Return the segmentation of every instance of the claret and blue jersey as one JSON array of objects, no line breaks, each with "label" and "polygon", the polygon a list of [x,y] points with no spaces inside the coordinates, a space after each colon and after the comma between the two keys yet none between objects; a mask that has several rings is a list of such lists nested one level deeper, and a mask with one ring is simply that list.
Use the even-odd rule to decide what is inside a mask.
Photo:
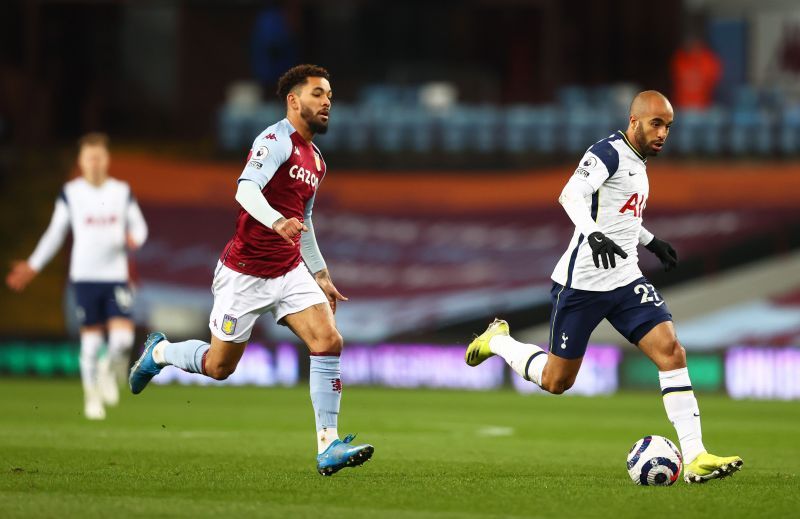
[{"label": "claret and blue jersey", "polygon": [[[287,218],[296,218],[302,222],[310,219],[316,192],[326,172],[326,165],[318,148],[299,134],[286,118],[269,127],[256,137],[239,181],[246,180],[255,182],[261,189],[269,205]],[[280,277],[295,268],[301,262],[300,236],[296,237],[296,242],[294,246],[287,243],[276,233],[259,222],[243,209],[239,211],[235,234],[223,250],[220,260],[228,267],[240,273],[267,278]]]}]

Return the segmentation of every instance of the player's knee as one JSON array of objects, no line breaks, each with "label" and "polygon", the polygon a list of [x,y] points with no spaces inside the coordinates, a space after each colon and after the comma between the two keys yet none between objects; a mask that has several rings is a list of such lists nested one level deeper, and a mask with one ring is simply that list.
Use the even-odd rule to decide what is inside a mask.
[{"label": "player's knee", "polygon": [[550,393],[557,395],[562,394],[572,387],[574,383],[574,379],[571,380],[567,377],[543,377],[541,388]]},{"label": "player's knee", "polygon": [[559,395],[564,393],[568,388],[564,382],[560,381],[554,381],[547,383],[543,384],[543,388],[550,393],[555,395]]},{"label": "player's knee", "polygon": [[340,354],[343,348],[343,339],[337,330],[334,329],[329,332],[319,336],[314,339],[313,344],[309,345],[311,350],[317,353]]},{"label": "player's knee", "polygon": [[215,363],[210,365],[208,364],[205,365],[205,374],[210,377],[216,380],[223,380],[227,379],[230,375],[234,373],[236,367],[235,365]]},{"label": "player's knee", "polygon": [[658,355],[655,359],[658,368],[663,371],[667,371],[686,367],[686,355],[685,350],[676,337],[671,337],[669,340],[665,341],[663,345],[659,350]]},{"label": "player's knee", "polygon": [[669,359],[674,367],[672,369],[677,369],[686,366],[686,353],[684,348],[675,337],[671,342],[669,349]]}]

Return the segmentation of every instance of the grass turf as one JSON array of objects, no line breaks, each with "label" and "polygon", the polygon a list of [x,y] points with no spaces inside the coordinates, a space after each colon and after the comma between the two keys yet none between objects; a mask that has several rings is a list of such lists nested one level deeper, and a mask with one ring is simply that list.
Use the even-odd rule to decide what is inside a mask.
[{"label": "grass turf", "polygon": [[797,403],[736,401],[717,395],[700,395],[705,444],[717,455],[741,454],[745,461],[744,469],[729,479],[691,486],[681,482],[665,489],[632,485],[625,469],[626,452],[639,437],[656,433],[675,439],[675,434],[665,417],[658,392],[621,394],[602,398],[522,396],[510,391],[472,392],[346,388],[340,432],[359,431],[359,439],[376,445],[375,457],[366,465],[325,478],[316,474],[313,417],[306,388],[154,387],[135,397],[126,394],[119,408],[110,409],[105,422],[84,421],[78,381],[5,380],[0,380],[0,506],[2,517],[107,517],[222,516],[383,518],[530,517],[701,517],[787,517],[800,508],[800,407]]}]

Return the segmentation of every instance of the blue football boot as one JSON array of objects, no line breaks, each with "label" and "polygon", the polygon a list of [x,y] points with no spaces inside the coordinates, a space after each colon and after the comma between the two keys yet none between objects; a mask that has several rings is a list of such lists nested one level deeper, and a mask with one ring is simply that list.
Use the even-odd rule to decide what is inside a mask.
[{"label": "blue football boot", "polygon": [[368,461],[372,456],[374,451],[374,447],[368,444],[358,445],[350,445],[350,443],[355,437],[355,435],[347,435],[343,440],[337,439],[332,442],[325,451],[317,456],[317,469],[320,474],[324,476],[329,476],[346,467],[356,467]]},{"label": "blue football boot", "polygon": [[133,394],[138,394],[145,388],[152,378],[160,372],[162,367],[158,366],[154,360],[152,354],[153,347],[167,337],[159,331],[148,335],[145,342],[144,350],[139,358],[131,369],[129,377],[129,385]]}]

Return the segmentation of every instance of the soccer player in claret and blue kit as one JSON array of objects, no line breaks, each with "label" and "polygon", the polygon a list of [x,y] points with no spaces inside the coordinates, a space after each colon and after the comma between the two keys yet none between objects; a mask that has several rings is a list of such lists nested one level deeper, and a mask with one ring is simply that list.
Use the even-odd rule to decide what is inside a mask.
[{"label": "soccer player in claret and blue kit", "polygon": [[685,350],[678,341],[668,307],[655,288],[642,274],[638,265],[637,246],[641,244],[660,259],[667,271],[677,266],[677,254],[669,244],[655,237],[642,226],[642,216],[650,190],[646,169],[647,158],[658,155],[664,145],[673,121],[673,109],[666,97],[654,90],[638,93],[631,104],[628,128],[600,140],[588,149],[561,193],[559,201],[576,227],[569,245],[554,269],[550,326],[549,352],[533,344],[523,344],[512,338],[506,321],[497,319],[468,346],[465,359],[468,365],[476,366],[493,355],[499,355],[521,376],[553,394],[561,394],[572,386],[577,376],[592,331],[605,318],[630,342],[638,347],[657,366],[666,414],[677,432],[685,463],[684,479],[691,484],[729,476],[743,465],[738,456],[720,457],[708,453],[703,445],[699,410],[687,368]]},{"label": "soccer player in claret and blue kit", "polygon": [[163,367],[169,365],[220,380],[232,374],[242,356],[256,320],[268,311],[278,323],[288,326],[310,349],[310,390],[316,425],[318,449],[317,470],[321,475],[330,475],[344,468],[360,465],[372,457],[374,449],[370,444],[355,445],[351,434],[339,440],[337,427],[341,396],[340,359],[343,343],[334,320],[337,302],[347,300],[334,285],[317,244],[311,218],[316,193],[326,173],[326,165],[319,150],[312,142],[313,136],[327,132],[332,95],[328,71],[314,65],[299,65],[287,71],[278,82],[278,97],[286,103],[287,116],[260,133],[254,141],[239,179],[235,198],[241,206],[234,235],[224,248],[217,264],[212,285],[214,302],[209,321],[211,341],[192,340],[170,343],[162,332],[148,335],[143,353],[131,370],[129,380],[131,391],[137,395]]}]

